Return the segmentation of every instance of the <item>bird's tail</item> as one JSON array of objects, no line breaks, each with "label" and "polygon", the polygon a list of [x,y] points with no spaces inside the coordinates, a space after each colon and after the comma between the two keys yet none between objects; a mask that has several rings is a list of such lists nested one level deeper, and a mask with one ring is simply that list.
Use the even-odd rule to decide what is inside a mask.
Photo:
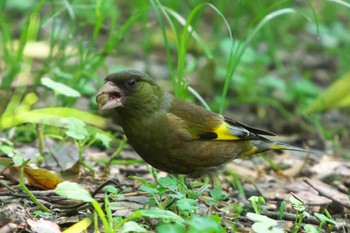
[{"label": "bird's tail", "polygon": [[310,151],[303,149],[299,147],[293,146],[285,143],[279,142],[272,142],[268,149],[271,150],[286,150],[297,151],[302,152],[309,153]]},{"label": "bird's tail", "polygon": [[248,155],[259,153],[270,150],[280,151],[282,150],[286,150],[297,151],[306,153],[310,153],[310,151],[284,143],[267,140],[252,140],[251,142],[253,146],[253,149],[249,152],[247,152],[247,156]]}]

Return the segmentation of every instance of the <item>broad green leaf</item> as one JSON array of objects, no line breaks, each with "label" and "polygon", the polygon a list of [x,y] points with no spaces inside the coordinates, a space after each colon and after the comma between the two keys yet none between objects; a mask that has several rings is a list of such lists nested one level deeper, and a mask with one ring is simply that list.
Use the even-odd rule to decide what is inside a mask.
[{"label": "broad green leaf", "polygon": [[[247,64],[261,61],[262,62],[267,62],[269,57],[261,53],[257,53],[252,47],[248,46],[246,46],[245,50],[244,50],[240,61],[243,63]],[[220,49],[225,56],[228,61],[231,54],[231,51],[242,51],[242,49],[245,45],[243,44],[245,43],[238,40],[234,40],[233,50],[232,47],[232,42],[230,38],[224,38],[219,42]]]},{"label": "broad green leaf", "polygon": [[247,218],[255,222],[252,226],[252,229],[257,233],[284,233],[283,229],[278,228],[277,226],[278,222],[277,221],[266,216],[253,213],[247,213]]},{"label": "broad green leaf", "polygon": [[177,192],[168,194],[168,196],[176,199],[181,199],[185,197],[185,194],[178,191]]},{"label": "broad green leaf", "polygon": [[175,222],[179,223],[183,223],[185,221],[181,217],[177,215],[173,212],[168,210],[164,210],[157,208],[153,208],[151,209],[139,210],[139,211],[143,216],[151,218],[161,219]]},{"label": "broad green leaf", "polygon": [[260,84],[266,88],[272,88],[284,93],[287,88],[286,82],[282,79],[272,75],[268,75],[263,77],[262,77],[258,79],[259,84]]},{"label": "broad green leaf", "polygon": [[272,226],[277,226],[277,221],[266,216],[254,213],[247,213],[246,217],[252,221],[255,222],[263,222],[267,224],[265,225]]},{"label": "broad green leaf", "polygon": [[112,185],[108,185],[104,187],[103,190],[104,191],[109,193],[116,194],[118,193],[118,189],[114,186]]},{"label": "broad green leaf", "polygon": [[180,224],[166,223],[164,224],[162,224],[156,228],[157,231],[155,232],[162,233],[186,233],[185,226]]},{"label": "broad green leaf", "polygon": [[87,202],[90,202],[94,200],[91,196],[89,192],[82,187],[82,186],[77,183],[68,181],[61,182],[63,183],[58,184],[55,190],[55,193],[61,196],[76,200]]},{"label": "broad green leaf", "polygon": [[72,88],[62,83],[59,83],[54,81],[49,78],[42,78],[41,81],[42,85],[43,85],[51,89],[57,94],[61,94],[68,97],[80,97],[81,95],[79,92]]},{"label": "broad green leaf", "polygon": [[1,151],[6,155],[10,156],[11,157],[13,153],[13,148],[7,145],[1,145],[0,143],[0,151]]},{"label": "broad green leaf", "polygon": [[176,204],[178,208],[182,211],[190,213],[193,211],[195,211],[199,208],[196,205],[196,201],[193,199],[184,198],[179,200],[178,200]]},{"label": "broad green leaf", "polygon": [[70,117],[68,118],[64,118],[60,119],[60,121],[64,126],[64,127],[68,129],[66,132],[66,135],[73,138],[77,140],[81,140],[85,139],[88,135],[88,132],[85,127],[86,126],[84,122],[80,120],[75,118]]},{"label": "broad green leaf", "polygon": [[316,228],[318,227],[314,227],[316,226],[310,224],[306,224],[304,227],[304,229],[305,233],[319,233],[318,229]]},{"label": "broad green leaf", "polygon": [[73,78],[74,78],[72,74],[70,73],[65,72],[61,70],[61,69],[57,67],[57,69],[56,67],[53,71],[53,74],[61,79],[68,80],[72,79]]},{"label": "broad green leaf", "polygon": [[326,110],[327,109],[346,107],[350,106],[350,93],[349,89],[350,85],[350,72],[348,72],[348,73],[344,75],[339,79],[336,81],[321,94],[319,96],[306,110],[307,113]]},{"label": "broad green leaf", "polygon": [[176,190],[177,186],[177,182],[173,179],[170,177],[161,177],[163,178],[159,178],[158,181],[159,185],[164,186],[162,187],[169,188],[171,190]]},{"label": "broad green leaf", "polygon": [[0,144],[5,144],[9,146],[13,147],[14,144],[9,140],[5,138],[0,138]]},{"label": "broad green leaf", "polygon": [[10,158],[8,158],[0,156],[0,167],[7,167],[11,168],[10,167],[12,168],[13,163],[14,163],[12,159]]},{"label": "broad green leaf", "polygon": [[99,132],[95,134],[95,138],[101,141],[103,145],[107,148],[109,148],[111,140],[113,140],[110,137],[105,134],[101,133],[99,133]]},{"label": "broad green leaf", "polygon": [[189,227],[189,233],[205,233],[209,232],[214,233],[223,233],[227,232],[225,228],[221,226],[220,219],[219,219],[215,216],[193,216],[193,220],[192,218],[188,223]]},{"label": "broad green leaf", "polygon": [[24,156],[20,154],[15,154],[12,158],[12,160],[14,164],[14,165],[19,166],[23,164],[25,160]]},{"label": "broad green leaf", "polygon": [[269,226],[264,222],[257,222],[252,225],[253,232],[258,233],[284,233],[286,232],[282,229],[276,228],[278,227],[273,227]]},{"label": "broad green leaf", "polygon": [[144,185],[141,185],[139,188],[139,190],[144,191],[150,194],[155,194],[159,193],[158,189],[149,187]]},{"label": "broad green leaf", "polygon": [[120,231],[120,233],[127,233],[132,232],[141,233],[150,232],[148,231],[139,224],[133,221],[128,221],[130,222],[126,222],[123,226]]},{"label": "broad green leaf", "polygon": [[81,120],[88,124],[96,126],[102,128],[106,128],[107,126],[107,119],[103,117],[84,111],[77,109],[73,108],[59,107],[54,107],[50,108],[45,108],[33,110],[30,112],[37,113],[48,114],[57,117],[73,117]]},{"label": "broad green leaf", "polygon": [[8,116],[4,116],[0,118],[0,129],[7,129],[25,123],[33,123],[46,124],[55,126],[60,127],[64,126],[60,123],[60,118],[65,117],[73,117],[81,120],[89,124],[102,128],[107,128],[107,120],[104,118],[94,114],[88,113],[88,112],[72,108],[58,107],[54,107],[52,108],[46,108],[27,111],[13,114]]},{"label": "broad green leaf", "polygon": [[337,223],[337,222],[332,219],[328,218],[326,215],[318,213],[314,213],[315,216],[322,222],[328,222],[334,225],[338,224]]},{"label": "broad green leaf", "polygon": [[305,207],[303,201],[293,194],[292,194],[289,199],[291,202],[294,209],[301,212],[305,211]]},{"label": "broad green leaf", "polygon": [[218,200],[222,200],[226,199],[226,197],[222,192],[222,187],[220,186],[218,186],[216,187],[210,191],[210,194],[213,199]]}]

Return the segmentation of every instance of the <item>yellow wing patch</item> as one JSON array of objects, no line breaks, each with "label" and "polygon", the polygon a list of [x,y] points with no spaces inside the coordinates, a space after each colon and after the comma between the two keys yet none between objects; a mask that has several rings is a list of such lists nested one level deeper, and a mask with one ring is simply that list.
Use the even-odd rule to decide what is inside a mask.
[{"label": "yellow wing patch", "polygon": [[217,134],[217,138],[214,139],[217,140],[236,140],[240,139],[239,137],[231,133],[229,126],[226,122],[223,122],[218,128],[213,131]]}]

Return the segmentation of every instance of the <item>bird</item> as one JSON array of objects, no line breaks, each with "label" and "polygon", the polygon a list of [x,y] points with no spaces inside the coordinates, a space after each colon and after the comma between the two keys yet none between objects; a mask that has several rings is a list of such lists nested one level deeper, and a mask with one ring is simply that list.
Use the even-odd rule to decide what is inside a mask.
[{"label": "bird", "polygon": [[162,89],[152,78],[143,72],[136,70],[126,70],[109,74],[105,79],[104,85],[97,91],[96,101],[100,110],[112,112],[112,120],[120,124],[129,143],[142,159],[153,167],[165,172],[173,174],[181,174],[196,178],[214,174],[235,158],[246,158],[252,155],[270,150],[283,150],[306,151],[302,149],[266,138],[275,135],[274,133],[253,127],[226,117],[197,105],[178,98]]}]

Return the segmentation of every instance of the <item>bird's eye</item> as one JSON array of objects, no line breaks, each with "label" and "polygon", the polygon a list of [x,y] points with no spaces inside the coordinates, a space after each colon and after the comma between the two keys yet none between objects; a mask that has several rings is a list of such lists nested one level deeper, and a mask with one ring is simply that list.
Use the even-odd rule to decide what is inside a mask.
[{"label": "bird's eye", "polygon": [[128,82],[129,87],[134,87],[136,84],[136,80],[134,79],[129,79]]}]

